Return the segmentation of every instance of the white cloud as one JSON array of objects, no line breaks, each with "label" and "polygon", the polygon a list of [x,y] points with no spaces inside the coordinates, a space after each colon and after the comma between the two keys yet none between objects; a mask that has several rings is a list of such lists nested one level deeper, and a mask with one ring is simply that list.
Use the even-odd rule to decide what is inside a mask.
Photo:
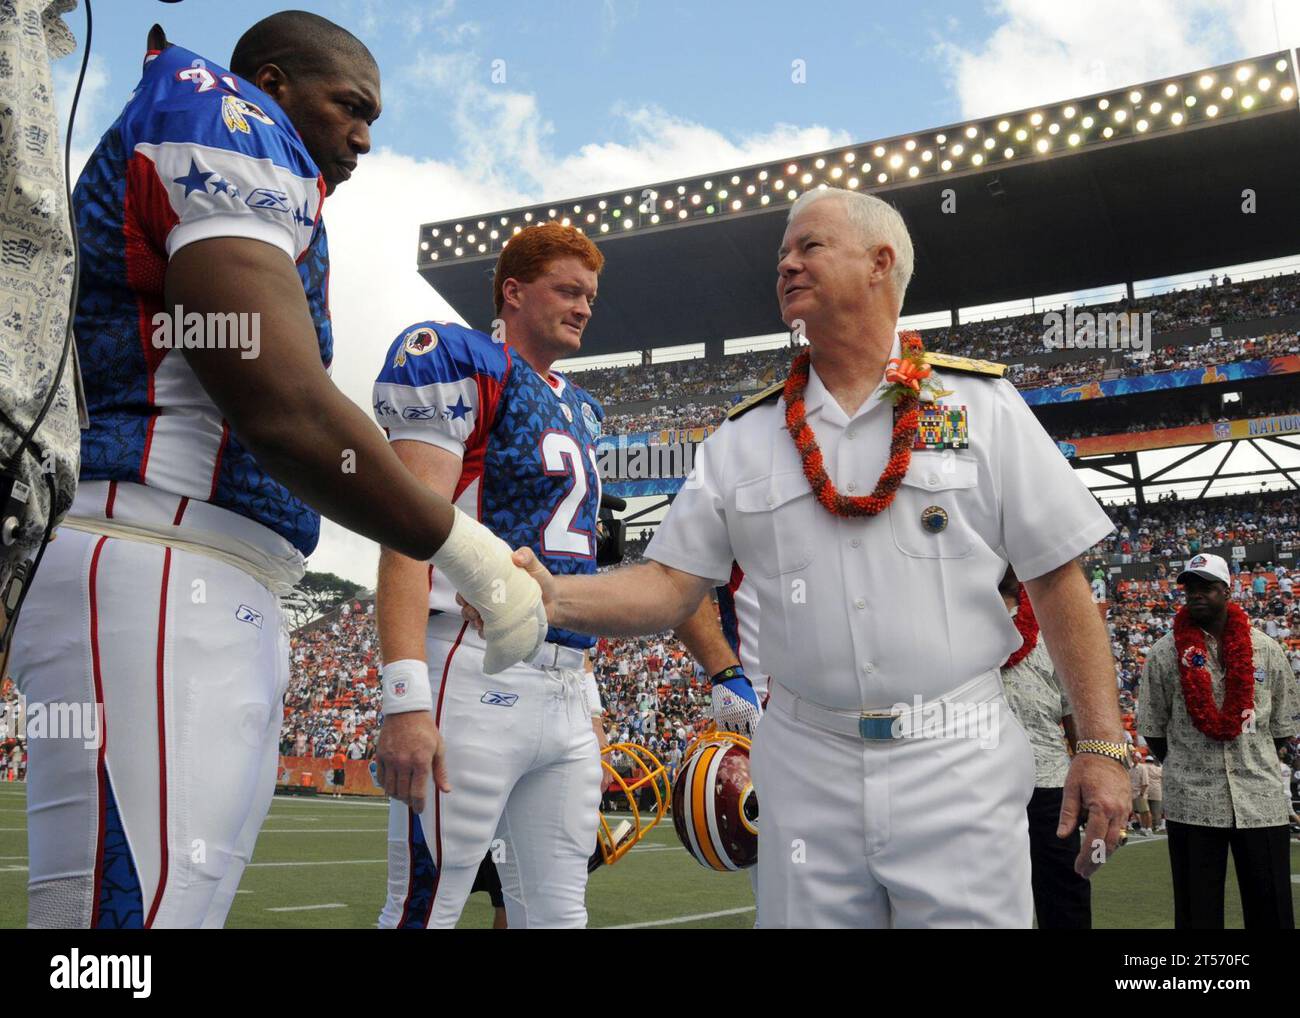
[{"label": "white cloud", "polygon": [[[405,327],[418,319],[455,319],[454,313],[414,270],[419,227],[423,223],[538,202],[651,183],[670,178],[730,168],[849,143],[848,135],[821,127],[776,126],[756,135],[732,139],[709,127],[647,107],[620,111],[626,141],[585,145],[575,152],[555,153],[547,145],[549,128],[532,95],[472,84],[462,86],[451,115],[457,131],[457,164],[417,159],[384,149],[362,158],[356,177],[338,189],[325,205],[331,257],[330,295],[335,339],[334,382],[369,415],[371,385],[390,342]],[[320,545],[310,561],[311,569],[334,572],[367,585],[373,585],[378,552],[375,544],[324,520]],[[427,66],[430,82],[470,81],[458,74],[464,61],[452,56]]]},{"label": "white cloud", "polygon": [[1300,44],[1300,4],[1274,4],[1269,0],[1099,0],[1085,5],[1063,4],[1053,0],[999,0],[992,9],[1003,22],[986,38],[971,44],[950,39],[939,42],[938,52],[949,68],[964,118],[986,116],[1089,94]]},{"label": "white cloud", "polygon": [[[110,73],[104,56],[91,53],[77,106],[71,150],[70,169],[71,181],[74,185],[98,140],[100,128],[116,114],[107,107],[112,98],[109,94]],[[52,76],[60,134],[60,147],[66,141],[66,130],[80,68],[80,53],[63,59],[52,65]]]}]

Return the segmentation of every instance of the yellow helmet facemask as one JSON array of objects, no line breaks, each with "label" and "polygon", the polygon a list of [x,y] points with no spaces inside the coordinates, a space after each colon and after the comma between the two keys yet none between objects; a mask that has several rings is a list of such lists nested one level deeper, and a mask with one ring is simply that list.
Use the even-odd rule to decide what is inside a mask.
[{"label": "yellow helmet facemask", "polygon": [[[601,750],[601,765],[610,776],[614,787],[621,791],[627,799],[633,819],[617,821],[613,829],[604,814],[599,814],[598,843],[599,854],[604,864],[611,865],[623,857],[662,820],[668,809],[671,793],[664,765],[646,747],[629,743],[614,743]],[[633,776],[628,780],[617,772],[608,760],[609,755],[620,751],[628,755],[634,764]],[[638,804],[636,793],[647,785],[653,789],[654,797],[653,815],[648,811],[643,814]]]}]

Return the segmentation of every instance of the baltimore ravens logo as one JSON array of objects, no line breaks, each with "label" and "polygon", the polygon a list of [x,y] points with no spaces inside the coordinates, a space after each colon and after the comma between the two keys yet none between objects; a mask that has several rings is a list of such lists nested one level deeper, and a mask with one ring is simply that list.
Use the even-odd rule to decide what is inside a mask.
[{"label": "baltimore ravens logo", "polygon": [[238,132],[249,134],[251,130],[248,120],[251,118],[267,125],[273,125],[274,121],[255,104],[238,96],[224,95],[222,103],[222,116],[227,129],[232,133]]},{"label": "baltimore ravens logo", "polygon": [[600,437],[602,430],[600,421],[597,418],[593,407],[587,403],[582,403],[582,414],[584,422],[589,432],[593,438]]}]

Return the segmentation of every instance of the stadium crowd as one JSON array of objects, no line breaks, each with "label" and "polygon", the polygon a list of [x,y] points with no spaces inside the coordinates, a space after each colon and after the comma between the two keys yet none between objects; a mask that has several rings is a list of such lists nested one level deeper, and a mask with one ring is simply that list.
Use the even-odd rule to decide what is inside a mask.
[{"label": "stadium crowd", "polygon": [[[1075,306],[1075,316],[1085,311],[1092,314],[1151,313],[1153,333],[1163,333],[1200,325],[1255,320],[1300,313],[1300,274],[1287,274],[1235,283],[1212,275],[1212,284],[1139,298],[1085,306]],[[967,323],[956,327],[922,331],[927,346],[952,353],[1009,363],[1044,350],[1045,314],[1052,311],[1064,313],[1065,307],[1046,307],[1029,315]]]},{"label": "stadium crowd", "polygon": [[1200,552],[1226,543],[1249,544],[1261,541],[1274,541],[1283,546],[1300,547],[1300,497],[1292,492],[1271,492],[1236,495],[1204,500],[1165,497],[1140,509],[1135,505],[1107,507],[1118,529],[1090,551],[1089,557],[1115,565],[1143,562],[1181,561]]},{"label": "stadium crowd", "polygon": [[1044,425],[1053,438],[1066,441],[1083,437],[1141,432],[1226,421],[1233,419],[1300,414],[1300,399],[1289,394],[1268,400],[1252,399],[1248,404],[1223,406],[1218,399],[1204,400],[1194,407],[1182,402],[1176,410],[1154,408],[1140,413],[1128,409],[1107,413],[1108,408],[1098,404],[1088,405],[1078,422]]},{"label": "stadium crowd", "polygon": [[640,432],[657,432],[664,429],[681,429],[703,428],[721,423],[730,404],[700,404],[690,402],[676,406],[660,405],[646,411],[607,414],[602,423],[604,434],[634,434]]},{"label": "stadium crowd", "polygon": [[[1221,338],[1201,344],[1157,347],[1149,356],[1120,350],[1075,358],[1055,364],[1024,363],[1023,358],[1044,353],[1045,312],[966,324],[953,328],[921,330],[927,345],[936,350],[999,361],[1010,366],[1008,378],[1021,389],[1076,385],[1099,380],[1109,371],[1114,377],[1140,375],[1300,352],[1300,337],[1292,330],[1249,339]],[[611,433],[706,426],[721,419],[723,408],[682,401],[692,396],[750,392],[785,376],[792,356],[791,348],[783,347],[730,355],[713,364],[694,359],[659,364],[575,370],[570,373],[608,408],[604,431]],[[1234,283],[1216,280],[1215,284],[1128,301],[1075,308],[1097,314],[1125,311],[1151,312],[1156,334],[1196,325],[1257,320],[1300,312],[1300,273]],[[652,399],[659,401],[652,409],[620,412],[619,404]]]},{"label": "stadium crowd", "polygon": [[710,364],[707,372],[700,372],[701,360],[691,359],[652,364],[576,370],[568,373],[604,404],[616,404],[672,396],[720,394],[758,388],[784,375],[791,357],[790,349],[784,346],[773,349],[749,352],[725,357],[721,362]]},{"label": "stadium crowd", "polygon": [[1110,373],[1109,377],[1133,377],[1300,353],[1300,333],[1282,332],[1254,338],[1218,339],[1196,344],[1153,348],[1149,355],[1138,352],[1110,352],[1104,356],[1095,356],[1049,364],[1012,364],[1006,376],[1020,390],[1048,387],[1069,386],[1101,380]]},{"label": "stadium crowd", "polygon": [[280,750],[282,755],[329,757],[340,751],[348,759],[369,759],[375,751],[374,733],[383,699],[378,677],[378,639],[374,624],[374,602],[350,600],[322,619],[318,619],[292,635],[290,680],[285,698]]}]

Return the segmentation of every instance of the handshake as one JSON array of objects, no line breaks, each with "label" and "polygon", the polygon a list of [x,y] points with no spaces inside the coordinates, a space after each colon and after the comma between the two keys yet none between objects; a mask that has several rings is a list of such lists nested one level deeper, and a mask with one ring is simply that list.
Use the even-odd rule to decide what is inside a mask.
[{"label": "handshake", "polygon": [[435,568],[442,570],[459,594],[457,598],[472,609],[475,624],[485,639],[484,672],[494,675],[516,663],[530,659],[541,647],[547,635],[548,623],[542,587],[538,579],[550,580],[549,574],[528,549],[523,549],[512,556],[509,546],[480,523],[458,509],[446,540],[430,560]]}]

